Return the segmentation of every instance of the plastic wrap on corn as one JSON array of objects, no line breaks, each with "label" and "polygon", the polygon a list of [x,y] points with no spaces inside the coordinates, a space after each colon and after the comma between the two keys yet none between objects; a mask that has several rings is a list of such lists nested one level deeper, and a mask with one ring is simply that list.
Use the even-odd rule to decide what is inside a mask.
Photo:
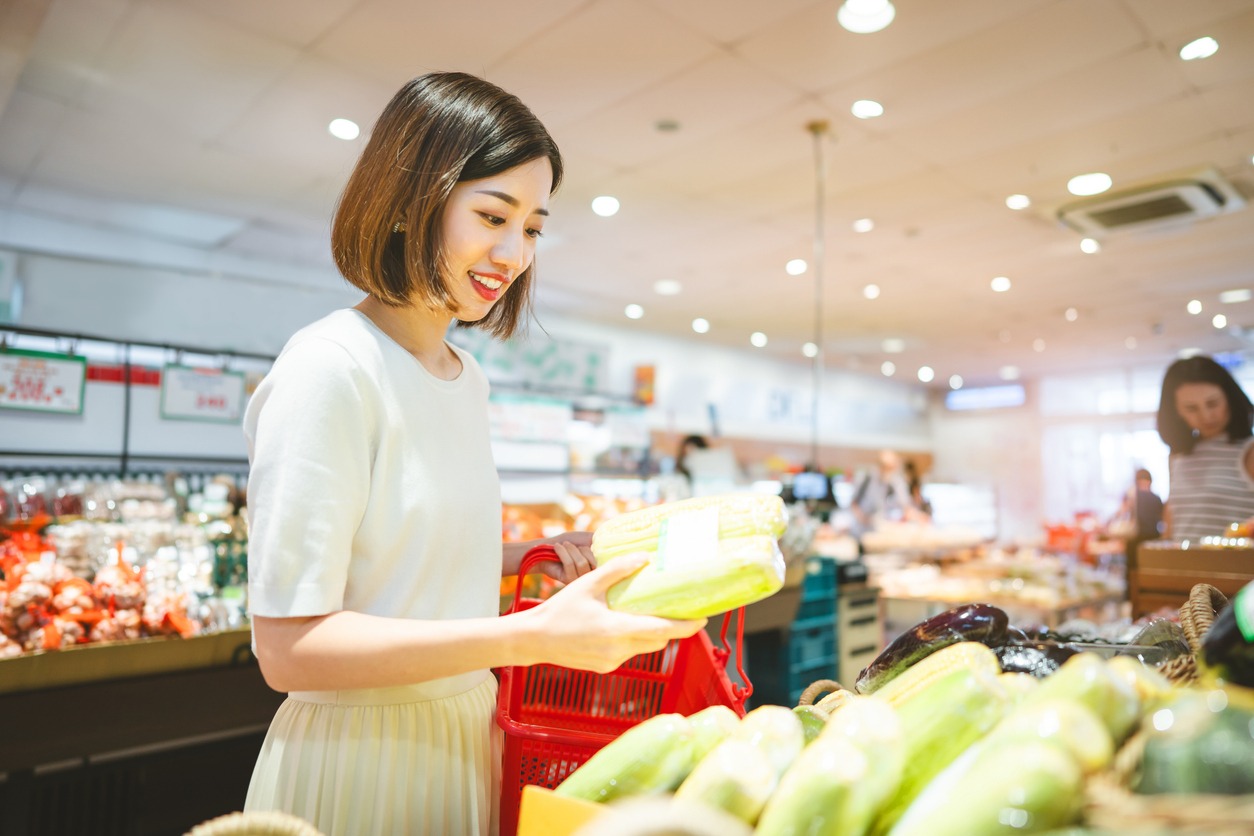
[{"label": "plastic wrap on corn", "polygon": [[611,588],[606,598],[611,609],[683,619],[703,617],[720,613],[771,596],[783,585],[785,566],[777,541],[786,527],[786,512],[779,496],[746,493],[689,499],[643,509],[618,516],[601,525],[594,534],[592,549],[599,563],[636,553],[646,553],[650,562],[638,572]]}]

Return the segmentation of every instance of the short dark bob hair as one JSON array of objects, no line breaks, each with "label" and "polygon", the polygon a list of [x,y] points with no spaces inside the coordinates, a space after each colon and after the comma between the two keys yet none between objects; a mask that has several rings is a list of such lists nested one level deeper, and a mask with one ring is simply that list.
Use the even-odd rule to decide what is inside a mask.
[{"label": "short dark bob hair", "polygon": [[[537,117],[517,97],[480,78],[465,73],[442,72],[423,75],[406,83],[385,107],[339,199],[332,226],[332,253],[340,273],[353,285],[386,304],[398,307],[417,302],[436,310],[453,310],[454,302],[446,274],[441,222],[450,195],[456,183],[490,177],[540,158],[548,158],[553,174],[551,193],[559,186],[564,166],[557,145]],[[478,322],[459,322],[460,326],[481,327],[504,339],[512,335],[530,309],[535,272],[534,261],[486,317]]]},{"label": "short dark bob hair", "polygon": [[1187,454],[1192,452],[1196,440],[1190,427],[1176,409],[1176,392],[1183,384],[1202,383],[1218,386],[1225,394],[1230,414],[1226,435],[1233,441],[1251,437],[1254,424],[1254,405],[1229,372],[1212,358],[1203,354],[1174,361],[1168,368],[1163,379],[1157,425],[1160,436],[1173,453]]}]

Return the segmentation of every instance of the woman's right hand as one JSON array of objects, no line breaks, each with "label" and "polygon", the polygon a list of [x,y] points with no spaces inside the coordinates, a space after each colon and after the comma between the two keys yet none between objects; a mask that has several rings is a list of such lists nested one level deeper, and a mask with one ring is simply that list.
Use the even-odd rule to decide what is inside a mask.
[{"label": "woman's right hand", "polygon": [[615,611],[608,608],[605,596],[610,587],[634,573],[648,562],[642,555],[614,559],[580,577],[541,604],[511,617],[524,620],[528,625],[527,633],[530,638],[527,664],[549,663],[600,673],[610,672],[635,655],[661,650],[670,640],[689,637],[705,627],[706,619],[678,620]]}]

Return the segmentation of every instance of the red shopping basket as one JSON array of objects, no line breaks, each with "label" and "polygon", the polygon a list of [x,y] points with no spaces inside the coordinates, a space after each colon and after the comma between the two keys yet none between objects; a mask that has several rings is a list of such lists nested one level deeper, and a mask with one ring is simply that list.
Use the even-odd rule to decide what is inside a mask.
[{"label": "red shopping basket", "polygon": [[[727,641],[731,613],[725,614],[718,648],[703,629],[689,638],[673,641],[660,651],[633,657],[611,673],[600,674],[548,664],[501,668],[496,721],[504,733],[500,831],[505,836],[516,834],[521,791],[528,783],[552,788],[623,731],[659,713],[690,714],[713,705],[726,705],[741,715],[753,688],[742,667],[743,613],[740,609],[736,633],[736,665],[744,687],[732,682],[725,671],[730,652]],[[544,546],[531,550],[522,561],[520,576],[532,571],[539,562],[558,559],[552,547]],[[522,599],[516,594],[511,613],[537,605],[538,601]]]}]

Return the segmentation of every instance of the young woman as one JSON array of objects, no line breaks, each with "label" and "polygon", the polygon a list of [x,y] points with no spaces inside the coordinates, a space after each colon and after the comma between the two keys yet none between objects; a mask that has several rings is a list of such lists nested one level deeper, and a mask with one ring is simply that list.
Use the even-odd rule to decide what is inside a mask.
[{"label": "young woman", "polygon": [[517,98],[474,76],[437,72],[408,82],[387,105],[341,196],[332,230],[333,255],[344,277],[367,295],[355,308],[337,311],[294,334],[251,400],[244,422],[251,459],[249,600],[257,658],[270,687],[289,693],[271,726],[253,774],[245,809],[286,811],[310,821],[326,834],[481,834],[495,832],[501,743],[494,722],[496,682],[489,668],[550,662],[602,672],[702,628],[703,624],[615,613],[604,606],[605,590],[641,566],[623,559],[595,570],[587,532],[552,538],[562,562],[550,571],[569,586],[534,610],[499,618],[499,577],[514,573],[530,544],[501,545],[500,488],[489,445],[487,379],[472,356],[444,340],[452,321],[509,336],[529,311],[534,251],[562,172],[561,156],[545,128]]},{"label": "young woman", "polygon": [[1224,535],[1231,524],[1248,524],[1254,516],[1254,448],[1251,444],[1254,406],[1232,376],[1212,358],[1199,355],[1173,362],[1164,376],[1157,422],[1159,434],[1170,449],[1170,491],[1164,514],[1167,538],[1177,541]]}]

